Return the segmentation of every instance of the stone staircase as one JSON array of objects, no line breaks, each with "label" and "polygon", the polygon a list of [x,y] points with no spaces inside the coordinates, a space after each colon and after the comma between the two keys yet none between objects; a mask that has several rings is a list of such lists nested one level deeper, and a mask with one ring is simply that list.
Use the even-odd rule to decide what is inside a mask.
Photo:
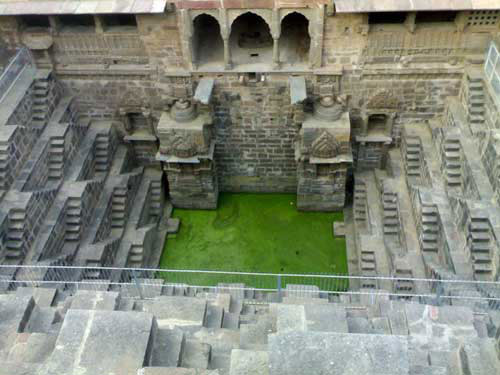
[{"label": "stone staircase", "polygon": [[63,136],[59,136],[50,138],[49,159],[49,179],[58,180],[62,178],[64,174],[64,164],[65,144],[65,140]]},{"label": "stone staircase", "polygon": [[[0,296],[0,315],[4,317],[0,326],[2,358],[0,375],[25,374],[53,374],[106,373],[140,375],[301,375],[305,374],[412,375],[430,374],[449,375],[472,375],[495,374],[500,371],[500,363],[496,351],[495,335],[500,327],[494,311],[455,305],[435,306],[389,299],[382,294],[344,296],[335,303],[319,296],[298,297],[291,294],[284,297],[282,303],[245,301],[227,293],[200,292],[191,297],[164,295],[168,288],[160,285],[146,298],[125,298],[123,291],[79,290],[73,294],[48,288],[21,288]],[[226,316],[234,316],[239,323],[229,326],[224,323]],[[442,331],[448,336],[443,341]],[[103,361],[102,352],[108,353]]]},{"label": "stone staircase", "polygon": [[368,215],[367,201],[366,184],[362,179],[357,179],[355,183],[354,192],[354,220],[358,225],[366,227],[367,223]]},{"label": "stone staircase", "polygon": [[475,278],[481,280],[492,276],[493,269],[491,254],[491,245],[492,241],[491,236],[490,226],[488,218],[472,217],[467,228],[467,245],[469,249]]},{"label": "stone staircase", "polygon": [[9,259],[17,260],[21,259],[23,255],[24,236],[26,213],[25,209],[13,209],[9,211],[8,220],[7,240],[6,249],[6,258]]},{"label": "stone staircase", "polygon": [[421,213],[421,223],[420,244],[423,251],[438,254],[439,227],[439,223],[438,212],[436,207],[431,205],[423,205]]},{"label": "stone staircase", "polygon": [[9,168],[10,150],[10,146],[8,141],[3,141],[3,139],[0,143],[0,191],[6,191],[10,185],[9,178]]},{"label": "stone staircase", "polygon": [[97,135],[96,140],[94,154],[95,152],[95,172],[106,172],[109,168],[111,162],[112,156],[111,144],[110,139],[111,135],[108,133],[101,133]]},{"label": "stone staircase", "polygon": [[160,180],[154,180],[151,182],[150,205],[150,215],[157,219],[162,215],[161,210],[163,206],[163,194],[164,194],[163,190],[162,181]]},{"label": "stone staircase", "polygon": [[397,194],[388,187],[384,185],[382,195],[383,217],[383,229],[384,235],[399,235],[400,225],[399,219],[398,204],[398,199]]},{"label": "stone staircase", "polygon": [[81,237],[82,222],[81,217],[82,213],[81,200],[79,197],[69,197],[67,201],[66,208],[66,230],[65,241],[79,241]]},{"label": "stone staircase", "polygon": [[469,123],[473,126],[484,124],[485,106],[485,99],[483,83],[481,75],[471,71],[466,71],[467,87],[467,91],[468,97],[466,98],[467,104],[467,119]]},{"label": "stone staircase", "polygon": [[364,248],[361,252],[360,267],[363,274],[363,275],[370,276],[374,275],[376,271],[376,259],[375,252],[370,250],[365,250]]},{"label": "stone staircase", "polygon": [[443,143],[443,148],[442,152],[444,157],[443,159],[444,163],[445,175],[445,179],[446,183],[449,188],[462,188],[462,162],[461,147],[459,139],[453,138],[447,138]]},{"label": "stone staircase", "polygon": [[128,190],[127,186],[119,186],[114,189],[112,197],[112,222],[111,226],[114,228],[123,228],[126,222],[128,194]]},{"label": "stone staircase", "polygon": [[414,137],[404,136],[401,148],[403,156],[405,170],[407,176],[412,178],[419,179],[422,177],[421,172],[421,168],[422,150],[420,138]]},{"label": "stone staircase", "polygon": [[50,117],[49,98],[51,86],[51,75],[50,73],[43,76],[35,79],[33,86],[33,97],[32,120],[32,125],[39,128],[43,128],[47,123]]}]

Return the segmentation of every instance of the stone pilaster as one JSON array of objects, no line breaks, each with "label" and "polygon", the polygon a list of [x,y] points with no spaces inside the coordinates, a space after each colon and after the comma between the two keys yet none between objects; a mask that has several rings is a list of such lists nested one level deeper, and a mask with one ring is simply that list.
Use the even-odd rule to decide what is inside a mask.
[{"label": "stone pilaster", "polygon": [[335,100],[331,97],[324,97],[321,101],[315,104],[314,114],[306,117],[299,134],[296,144],[296,158],[298,165],[297,208],[301,210],[320,211],[331,211],[340,210],[344,208],[347,170],[352,163],[352,155],[350,145],[350,125],[349,114],[344,111],[344,103]]},{"label": "stone pilaster", "polygon": [[195,104],[184,100],[180,100],[175,103],[170,112],[164,112],[160,119],[157,130],[160,141],[160,149],[157,159],[163,162],[169,185],[169,190],[171,201],[174,207],[197,209],[213,209],[217,208],[218,190],[218,185],[214,153],[215,145],[211,127],[212,123],[210,115],[206,113],[199,113]]}]

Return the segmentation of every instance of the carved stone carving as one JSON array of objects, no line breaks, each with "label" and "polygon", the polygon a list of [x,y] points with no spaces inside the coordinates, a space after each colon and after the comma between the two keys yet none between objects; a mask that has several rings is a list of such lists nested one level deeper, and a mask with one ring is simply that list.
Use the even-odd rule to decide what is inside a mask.
[{"label": "carved stone carving", "polygon": [[368,102],[366,105],[366,109],[398,109],[400,106],[399,100],[390,92],[387,90],[383,90],[374,95]]},{"label": "carved stone carving", "polygon": [[333,135],[326,131],[323,131],[314,141],[311,146],[311,156],[319,158],[334,158],[339,154],[339,150],[340,146],[338,142]]},{"label": "carved stone carving", "polygon": [[193,140],[188,133],[178,133],[172,132],[165,145],[164,146],[168,153],[181,158],[188,158],[192,157],[196,155],[198,150],[196,144]]}]

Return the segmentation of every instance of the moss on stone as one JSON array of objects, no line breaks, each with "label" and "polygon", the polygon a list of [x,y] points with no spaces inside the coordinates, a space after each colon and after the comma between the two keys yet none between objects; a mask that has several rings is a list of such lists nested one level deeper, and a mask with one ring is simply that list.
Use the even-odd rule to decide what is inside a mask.
[{"label": "moss on stone", "polygon": [[214,211],[175,209],[173,216],[181,220],[180,232],[173,238],[168,239],[161,261],[161,268],[281,273],[347,274],[346,244],[344,238],[334,238],[332,232],[332,221],[343,221],[343,213],[303,212],[297,211],[295,194],[238,194],[222,193],[219,198],[219,208]]}]

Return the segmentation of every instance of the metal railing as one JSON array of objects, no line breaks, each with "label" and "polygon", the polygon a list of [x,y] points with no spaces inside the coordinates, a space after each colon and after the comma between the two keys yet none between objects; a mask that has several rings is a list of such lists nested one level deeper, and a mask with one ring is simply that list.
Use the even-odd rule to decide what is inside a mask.
[{"label": "metal railing", "polygon": [[266,300],[271,296],[276,300],[284,296],[301,297],[328,296],[339,299],[343,296],[362,298],[409,299],[413,301],[431,304],[480,304],[485,308],[500,309],[500,282],[465,280],[445,280],[392,277],[309,274],[285,274],[191,270],[149,269],[102,267],[89,267],[46,265],[21,266],[11,265],[0,265],[0,289],[13,290],[20,286],[37,286],[52,287],[72,291],[79,289],[102,290],[120,290],[123,297],[149,298],[160,293],[168,293],[175,294],[179,291],[193,295],[199,292],[230,292],[244,298],[258,298]]},{"label": "metal railing", "polygon": [[4,99],[16,80],[25,69],[30,68],[34,68],[35,64],[33,59],[28,49],[26,48],[22,48],[18,50],[18,51],[8,64],[0,77],[0,103]]},{"label": "metal railing", "polygon": [[498,46],[492,41],[489,48],[484,66],[486,80],[491,86],[495,95],[495,99],[500,106],[500,55]]}]

